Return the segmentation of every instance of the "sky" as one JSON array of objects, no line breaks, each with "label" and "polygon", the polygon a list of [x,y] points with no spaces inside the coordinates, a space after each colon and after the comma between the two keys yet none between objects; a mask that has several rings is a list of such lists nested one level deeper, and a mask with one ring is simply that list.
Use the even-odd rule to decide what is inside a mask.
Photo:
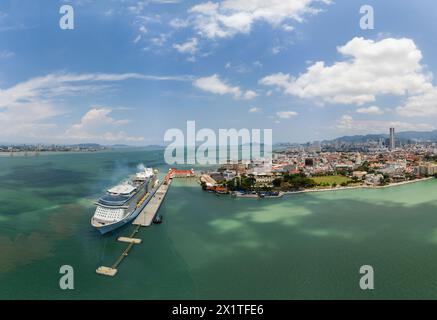
[{"label": "sky", "polygon": [[[177,127],[185,132],[187,121],[196,121],[196,129],[273,129],[273,142],[305,142],[329,139],[344,135],[387,133],[391,126],[398,131],[426,131],[437,129],[437,82],[432,78],[437,72],[437,2],[433,0],[207,0],[194,1],[174,0],[82,0],[70,1],[0,0],[0,143],[88,143],[140,145],[163,144],[166,130]],[[60,29],[60,7],[67,4],[74,8],[74,30]],[[374,8],[374,29],[360,29],[360,9],[365,4]]]}]

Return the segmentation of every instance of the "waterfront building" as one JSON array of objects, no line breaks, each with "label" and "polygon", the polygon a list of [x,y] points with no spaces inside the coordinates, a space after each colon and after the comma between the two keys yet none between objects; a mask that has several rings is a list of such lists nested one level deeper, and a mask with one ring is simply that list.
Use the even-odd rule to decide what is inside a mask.
[{"label": "waterfront building", "polygon": [[224,171],[223,174],[224,179],[227,181],[233,180],[237,175],[237,172],[236,171],[228,170],[226,171]]},{"label": "waterfront building", "polygon": [[352,175],[353,177],[357,177],[359,179],[363,179],[367,174],[367,172],[365,171],[354,171]]},{"label": "waterfront building", "polygon": [[373,186],[380,185],[382,181],[384,178],[382,174],[367,174],[365,180],[366,184],[371,185],[375,185]]},{"label": "waterfront building", "polygon": [[428,164],[423,164],[419,165],[416,169],[416,174],[420,175],[421,176],[432,176],[437,174],[437,164],[427,163]]}]

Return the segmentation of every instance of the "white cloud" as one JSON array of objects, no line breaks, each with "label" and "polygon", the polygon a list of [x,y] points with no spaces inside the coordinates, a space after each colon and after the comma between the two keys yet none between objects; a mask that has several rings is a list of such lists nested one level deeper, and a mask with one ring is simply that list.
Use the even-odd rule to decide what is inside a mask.
[{"label": "white cloud", "polygon": [[274,47],[271,49],[271,50],[274,55],[276,55],[280,53],[282,48],[278,46]]},{"label": "white cloud", "polygon": [[347,115],[343,115],[336,123],[336,128],[343,132],[345,132],[348,134],[367,134],[370,132],[376,133],[387,132],[389,127],[393,127],[400,131],[426,131],[435,129],[433,126],[425,123],[411,123],[399,121],[365,120],[356,120],[351,116]]},{"label": "white cloud", "polygon": [[293,26],[289,25],[286,25],[286,24],[282,26],[283,30],[289,32],[294,31],[295,28]]},{"label": "white cloud", "polygon": [[176,29],[180,29],[185,28],[189,26],[189,21],[187,20],[180,19],[178,18],[174,18],[176,19],[172,19],[169,24],[170,24],[170,26]]},{"label": "white cloud", "polygon": [[420,95],[410,96],[402,106],[400,106],[396,109],[397,113],[403,116],[412,117],[419,116],[426,117],[433,116],[437,116],[437,87],[433,87],[433,88],[426,91]]},{"label": "white cloud", "polygon": [[130,120],[116,120],[109,115],[113,111],[109,108],[95,107],[88,111],[81,119],[79,123],[73,125],[68,129],[66,131],[64,135],[64,139],[79,141],[86,141],[109,142],[113,143],[116,142],[139,142],[144,141],[144,137],[135,137],[127,135],[125,132],[117,129],[113,132],[115,128],[128,124]]},{"label": "white cloud", "polygon": [[7,89],[0,89],[0,107],[9,108],[19,103],[31,102],[36,99],[40,100],[53,98],[68,94],[79,93],[84,89],[91,90],[99,89],[104,82],[115,82],[128,80],[132,79],[141,80],[168,81],[188,81],[192,78],[189,76],[157,76],[134,73],[114,74],[95,73],[91,74],[65,74],[50,74],[45,76],[34,78],[24,82],[19,83],[12,87]]},{"label": "white cloud", "polygon": [[382,95],[395,95],[400,96],[423,92],[431,87],[431,76],[425,72],[424,68],[421,64],[422,54],[415,44],[413,40],[404,38],[400,39],[387,38],[379,41],[367,40],[363,38],[354,38],[345,45],[338,48],[338,52],[349,59],[337,62],[330,66],[326,66],[324,62],[320,61],[308,67],[307,71],[296,78],[284,73],[270,75],[260,80],[261,84],[277,87],[283,89],[285,93],[303,98],[314,99],[328,103],[355,104],[359,105],[375,101],[376,97]]},{"label": "white cloud", "polygon": [[194,81],[193,85],[204,91],[210,92],[216,94],[222,95],[229,94],[233,95],[235,98],[240,99],[240,98],[248,100],[255,98],[257,95],[255,91],[249,90],[244,92],[237,86],[231,86],[225,82],[221,80],[217,74],[207,77],[200,78]]},{"label": "white cloud", "polygon": [[359,108],[355,111],[358,113],[363,114],[377,115],[380,115],[384,113],[383,109],[382,111],[378,106],[371,106],[369,107],[363,108]]},{"label": "white cloud", "polygon": [[279,118],[284,119],[288,119],[298,116],[298,113],[293,111],[279,111],[281,112],[277,112],[276,114]]},{"label": "white cloud", "polygon": [[291,28],[290,22],[302,22],[305,16],[317,14],[320,10],[317,5],[321,3],[330,4],[331,0],[226,0],[218,2],[213,2],[209,1],[193,6],[189,11],[192,15],[195,29],[203,36],[209,38],[222,38],[231,37],[239,33],[249,33],[254,23],[259,22],[265,22],[275,27],[280,26],[284,23],[284,28]]},{"label": "white cloud", "polygon": [[134,40],[134,41],[132,42],[137,43],[141,40],[142,36],[140,35],[138,35]]},{"label": "white cloud", "polygon": [[193,38],[182,44],[174,44],[173,46],[178,52],[183,53],[195,54],[198,50],[198,42],[197,38]]},{"label": "white cloud", "polygon": [[36,102],[25,104],[15,104],[13,108],[7,108],[0,111],[0,140],[4,142],[4,139],[8,139],[8,141],[14,142],[21,137],[25,137],[27,141],[35,137],[39,137],[45,135],[50,135],[57,126],[53,120],[56,117],[66,113],[63,109],[57,108],[51,104],[43,101]]},{"label": "white cloud", "polygon": [[156,46],[163,46],[167,41],[169,37],[169,34],[167,34],[161,33],[159,36],[151,38],[151,43]]},{"label": "white cloud", "polygon": [[243,99],[249,100],[253,99],[259,95],[254,91],[253,90],[249,90],[245,92],[243,96],[245,98]]},{"label": "white cloud", "polygon": [[258,113],[262,111],[262,109],[258,107],[254,107],[250,109],[249,108],[249,113]]},{"label": "white cloud", "polygon": [[14,137],[14,139],[36,137],[43,137],[53,138],[54,134],[53,130],[59,126],[55,123],[55,118],[66,113],[65,104],[65,99],[69,96],[76,96],[105,90],[113,86],[116,82],[128,80],[175,81],[192,81],[191,76],[157,76],[133,73],[119,74],[104,74],[100,73],[90,74],[67,74],[49,74],[45,76],[34,78],[17,84],[6,89],[0,88],[0,125],[1,129],[0,138]]}]

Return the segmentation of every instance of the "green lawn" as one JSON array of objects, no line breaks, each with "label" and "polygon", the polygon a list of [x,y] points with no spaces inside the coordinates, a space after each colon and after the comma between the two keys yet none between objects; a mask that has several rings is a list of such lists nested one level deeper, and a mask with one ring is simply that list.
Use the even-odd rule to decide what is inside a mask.
[{"label": "green lawn", "polygon": [[331,185],[335,183],[338,185],[349,181],[350,180],[349,178],[344,176],[337,175],[335,176],[323,176],[310,178],[312,179],[318,184],[327,183]]}]

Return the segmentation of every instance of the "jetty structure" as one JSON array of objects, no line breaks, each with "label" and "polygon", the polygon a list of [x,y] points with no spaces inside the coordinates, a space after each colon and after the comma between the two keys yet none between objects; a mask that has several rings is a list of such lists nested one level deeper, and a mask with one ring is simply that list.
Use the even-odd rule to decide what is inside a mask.
[{"label": "jetty structure", "polygon": [[127,257],[134,246],[142,243],[142,240],[136,237],[142,227],[150,227],[152,224],[168,192],[174,178],[186,178],[197,177],[193,169],[189,170],[184,170],[170,169],[166,176],[164,177],[163,181],[150,191],[150,196],[151,198],[137,217],[132,223],[135,227],[133,231],[129,236],[123,237],[119,237],[117,241],[129,244],[119,257],[110,267],[106,266],[101,266],[96,269],[96,273],[102,275],[113,277],[118,273],[118,268],[122,261]]}]

